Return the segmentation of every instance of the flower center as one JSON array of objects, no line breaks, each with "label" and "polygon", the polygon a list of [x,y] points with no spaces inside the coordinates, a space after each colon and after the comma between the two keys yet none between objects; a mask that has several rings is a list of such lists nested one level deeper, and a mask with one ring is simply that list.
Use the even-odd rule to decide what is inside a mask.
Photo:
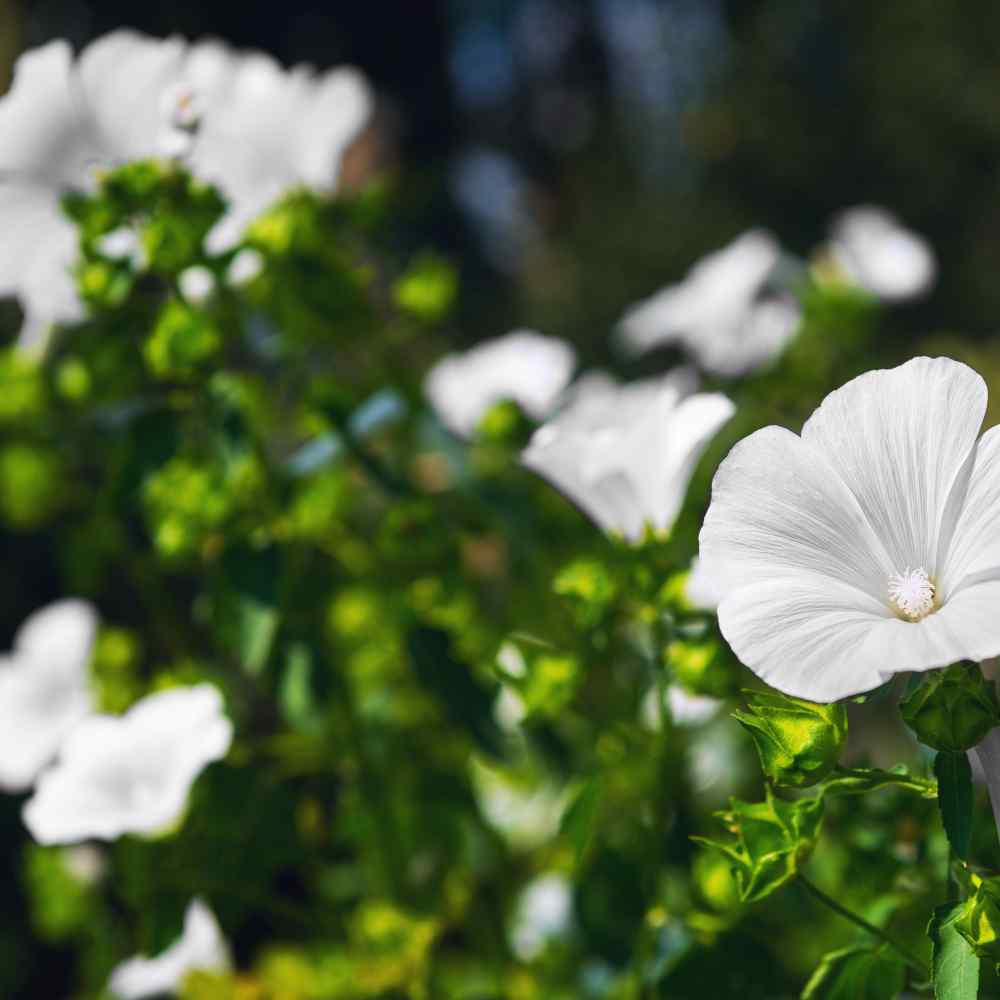
[{"label": "flower center", "polygon": [[935,586],[923,568],[907,568],[903,573],[892,575],[888,582],[888,594],[892,605],[899,615],[912,622],[920,621],[935,609]]}]

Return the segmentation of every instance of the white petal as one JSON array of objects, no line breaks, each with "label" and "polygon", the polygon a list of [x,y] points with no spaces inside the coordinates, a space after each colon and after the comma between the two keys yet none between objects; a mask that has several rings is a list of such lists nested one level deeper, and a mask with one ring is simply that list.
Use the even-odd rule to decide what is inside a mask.
[{"label": "white petal", "polygon": [[876,687],[896,670],[904,669],[898,658],[880,659],[862,655],[870,635],[890,615],[884,605],[855,588],[830,577],[802,573],[793,578],[761,579],[757,584],[738,588],[723,600],[718,610],[720,629],[739,659],[770,685],[787,694],[815,701],[832,701]]},{"label": "white petal", "polygon": [[118,965],[112,972],[109,984],[110,991],[121,1000],[137,1000],[162,994],[173,994],[180,989],[186,976],[193,971],[226,971],[232,966],[229,951],[218,924],[211,910],[199,899],[195,899],[187,908],[182,936],[165,951],[155,958],[138,956]]},{"label": "white petal", "polygon": [[89,45],[81,52],[78,63],[78,79],[88,108],[101,136],[101,143],[111,161],[108,166],[128,160],[156,156],[160,151],[160,139],[169,121],[162,101],[180,78],[187,46],[181,38],[158,39],[130,30],[118,30],[103,36]]},{"label": "white petal", "polygon": [[939,592],[946,598],[968,578],[981,579],[1000,577],[1000,471],[1000,427],[993,427],[984,434],[977,445],[974,464],[957,522],[938,575]]},{"label": "white petal", "polygon": [[982,378],[969,367],[946,358],[916,358],[895,369],[868,372],[830,394],[803,427],[802,439],[826,457],[855,497],[877,536],[883,541],[893,563],[893,573],[917,566],[934,576],[938,568],[939,540],[947,541],[952,529],[945,519],[946,506],[957,480],[962,485],[986,408],[987,390]]},{"label": "white petal", "polygon": [[65,42],[57,41],[27,52],[17,60],[12,87],[0,102],[0,175],[19,174],[47,179],[53,187],[81,183],[88,163],[95,162],[99,154],[97,139],[74,87],[71,50]]},{"label": "white petal", "polygon": [[518,330],[501,337],[483,342],[463,354],[448,355],[433,367],[425,380],[424,391],[442,421],[456,434],[467,437],[472,435],[479,422],[491,406],[503,400],[514,400],[533,418],[542,419],[551,411],[570,380],[575,363],[575,352],[568,343],[527,330]]},{"label": "white petal", "polygon": [[313,84],[311,94],[301,115],[297,119],[297,154],[296,172],[303,182],[317,190],[333,190],[338,179],[343,154],[370,120],[374,105],[373,95],[366,79],[359,71],[351,67],[340,67],[328,72]]},{"label": "white petal", "polygon": [[821,702],[838,700],[871,690],[899,672],[928,670],[966,659],[978,660],[1000,653],[1000,635],[995,627],[996,609],[1000,604],[1000,582],[981,584],[956,594],[944,607],[915,624],[892,616],[879,602],[858,600],[858,592],[829,579],[801,577],[765,581],[754,587],[743,587],[728,596],[719,607],[720,628],[741,661],[769,684],[787,694]]},{"label": "white petal", "polygon": [[738,375],[774,360],[799,326],[799,309],[788,297],[766,297],[766,284],[781,259],[781,247],[767,230],[751,230],[698,262],[681,283],[672,285],[628,310],[619,325],[619,335],[627,352],[637,355],[669,343],[680,343],[690,351],[704,369],[723,375]]},{"label": "white petal", "polygon": [[761,584],[773,578],[803,573],[851,587],[870,599],[885,600],[887,582],[893,568],[858,504],[823,454],[783,427],[768,427],[751,435],[736,445],[717,470],[713,483],[711,504],[701,531],[699,548],[704,570],[723,594],[736,586]]},{"label": "white petal", "polygon": [[43,340],[48,329],[54,322],[74,322],[83,317],[83,308],[77,296],[71,269],[77,255],[77,236],[74,227],[60,210],[58,189],[34,181],[15,178],[0,181],[0,218],[4,219],[0,231],[0,295],[16,295],[26,316],[22,331],[22,339],[27,347]]},{"label": "white petal", "polygon": [[161,830],[181,816],[192,783],[207,763],[224,757],[232,740],[232,725],[222,714],[222,699],[215,686],[206,684],[174,689],[147,696],[120,717],[98,716],[86,720],[70,733],[61,748],[59,762],[39,779],[35,794],[24,808],[24,820],[33,836],[41,843],[70,843],[92,838],[113,839],[125,833],[153,833]]},{"label": "white petal", "polygon": [[881,298],[891,301],[903,300],[920,295],[929,289],[936,276],[936,263],[929,245],[918,235],[902,227],[891,213],[873,206],[860,206],[841,214],[833,228],[831,252],[835,260],[852,280]]},{"label": "white petal", "polygon": [[66,599],[49,605],[29,616],[18,630],[14,642],[16,652],[38,660],[50,662],[61,672],[77,675],[84,669],[89,661],[97,625],[97,614],[89,602],[76,599]]}]

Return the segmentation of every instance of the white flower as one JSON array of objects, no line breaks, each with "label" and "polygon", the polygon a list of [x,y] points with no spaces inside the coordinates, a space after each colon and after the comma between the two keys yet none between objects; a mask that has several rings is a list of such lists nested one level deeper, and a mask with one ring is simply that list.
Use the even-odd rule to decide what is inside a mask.
[{"label": "white flower", "polygon": [[637,355],[667,344],[680,344],[705,370],[724,376],[740,375],[774,361],[799,327],[800,311],[792,297],[770,290],[768,284],[781,261],[781,248],[775,238],[765,230],[751,230],[697,263],[680,283],[671,285],[629,309],[619,323],[619,333],[626,351]]},{"label": "white flower", "polygon": [[446,355],[429,371],[424,384],[425,393],[444,424],[457,435],[470,438],[491,406],[506,400],[513,400],[533,419],[543,419],[551,410],[570,380],[575,364],[575,351],[563,341],[526,330],[518,330],[501,337],[483,342],[463,353]]},{"label": "white flower", "polygon": [[18,295],[25,315],[20,343],[37,349],[54,322],[75,322],[84,316],[70,271],[77,255],[76,231],[59,206],[65,191],[93,189],[97,170],[155,156],[187,156],[194,173],[220,186],[232,207],[209,236],[215,249],[226,249],[236,241],[248,221],[290,187],[302,185],[325,191],[335,188],[342,154],[369,118],[372,99],[362,77],[352,69],[338,69],[318,77],[303,67],[286,72],[263,54],[235,54],[214,41],[192,45],[177,37],[161,40],[123,29],[104,36],[86,47],[75,61],[67,43],[56,41],[22,55],[16,65],[12,87],[0,101],[0,256],[0,295]]},{"label": "white flower", "polygon": [[572,887],[568,879],[561,874],[550,872],[535,879],[523,889],[518,899],[509,931],[509,939],[512,950],[520,961],[529,962],[539,957],[548,945],[566,937],[571,928],[573,912]]},{"label": "white flower", "polygon": [[226,280],[229,285],[237,288],[248,284],[258,277],[264,268],[265,262],[261,253],[255,249],[247,247],[242,249],[235,255],[226,272]]},{"label": "white flower", "polygon": [[836,219],[832,229],[829,251],[835,262],[849,280],[884,300],[899,301],[917,297],[930,289],[936,277],[936,262],[931,248],[920,236],[904,228],[894,216],[886,210],[872,206],[860,206],[844,212]]},{"label": "white flower", "polygon": [[88,668],[97,622],[93,608],[84,601],[64,599],[30,615],[16,634],[12,652],[0,658],[0,788],[10,792],[29,789],[43,769],[55,756],[63,739],[93,710],[93,699],[89,686]]},{"label": "white flower", "polygon": [[176,994],[183,985],[187,975],[193,971],[224,972],[231,968],[231,959],[228,947],[213,913],[203,901],[196,898],[187,906],[182,936],[170,947],[155,958],[137,956],[119,964],[112,972],[109,982],[109,991],[120,1000],[142,1000],[149,997]]},{"label": "white flower", "polygon": [[1000,433],[995,427],[976,441],[988,401],[985,383],[972,369],[949,359],[917,358],[895,369],[865,373],[829,395],[798,435],[779,427],[764,428],[739,443],[720,466],[699,543],[706,574],[718,581],[723,595],[718,611],[721,630],[740,659],[763,679],[785,693],[817,701],[830,701],[870,690],[900,671],[923,671],[965,659],[980,660],[1000,652]]},{"label": "white flower", "polygon": [[39,778],[34,796],[24,806],[24,822],[40,844],[74,843],[92,838],[112,840],[126,833],[154,834],[163,830],[182,816],[191,785],[206,765],[225,756],[232,740],[232,724],[223,714],[222,698],[217,688],[207,683],[191,687],[171,689],[147,696],[121,716],[96,715],[77,725],[62,745],[57,763]]},{"label": "white flower", "polygon": [[720,699],[708,696],[692,694],[677,684],[670,684],[666,691],[666,706],[661,707],[660,690],[655,684],[649,688],[640,705],[640,719],[644,726],[654,732],[661,729],[664,716],[669,712],[669,717],[675,725],[683,727],[694,727],[705,723],[717,713],[723,703]]},{"label": "white flower", "polygon": [[178,284],[182,295],[187,302],[196,305],[202,305],[207,302],[214,292],[216,285],[215,276],[211,270],[202,266],[193,266],[185,269],[178,277]]},{"label": "white flower", "polygon": [[657,382],[644,381],[621,387],[599,403],[584,397],[537,430],[521,457],[525,465],[551,482],[607,532],[618,533],[633,543],[641,540],[647,525],[660,533],[669,530],[682,506],[689,480],[706,445],[735,410],[729,399],[719,394],[696,394],[684,397],[670,376]]}]

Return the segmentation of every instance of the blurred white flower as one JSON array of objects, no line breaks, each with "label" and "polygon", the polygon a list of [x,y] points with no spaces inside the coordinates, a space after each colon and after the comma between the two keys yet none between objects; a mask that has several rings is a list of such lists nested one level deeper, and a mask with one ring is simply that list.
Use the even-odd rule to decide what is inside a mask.
[{"label": "blurred white flower", "polygon": [[860,206],[843,212],[835,221],[832,229],[829,251],[833,259],[848,280],[886,301],[900,301],[920,296],[930,289],[936,277],[937,266],[931,247],[917,234],[903,227],[891,212],[872,206]]},{"label": "blurred white flower", "polygon": [[[720,700],[709,696],[692,694],[678,684],[669,684],[666,690],[666,708],[673,723],[678,726],[687,727],[699,726],[713,717],[724,703]],[[644,726],[653,731],[658,731],[661,727],[665,712],[661,709],[660,694],[657,686],[653,684],[647,692],[640,706],[640,719]]]},{"label": "blurred white flower", "polygon": [[518,898],[509,930],[509,942],[514,955],[522,961],[529,962],[539,957],[548,945],[566,937],[571,930],[573,915],[572,885],[566,877],[557,873],[551,872],[536,878],[523,889]]},{"label": "blurred white flower", "polygon": [[777,426],[758,431],[736,445],[716,472],[711,503],[699,539],[704,571],[723,588],[718,620],[724,636],[742,661],[769,684],[790,695],[825,703],[873,689],[899,671],[923,671],[965,659],[980,660],[1000,652],[1000,427],[989,430],[977,441],[987,402],[986,384],[972,369],[949,359],[916,358],[895,369],[868,372],[830,394],[805,424],[800,436]]},{"label": "blurred white flower", "polygon": [[178,277],[178,284],[182,295],[187,302],[196,305],[201,305],[208,301],[215,290],[216,284],[215,276],[211,270],[202,266],[192,266],[184,270]]},{"label": "blurred white flower", "polygon": [[263,256],[259,251],[249,247],[240,250],[234,257],[229,266],[226,273],[226,279],[228,284],[234,287],[240,287],[253,281],[263,270],[265,263]]},{"label": "blurred white flower", "polygon": [[97,623],[96,615],[91,605],[79,600],[63,600],[34,613],[24,623],[15,636],[13,650],[0,658],[0,788],[8,792],[29,789],[43,769],[55,756],[62,741],[93,709],[88,670]]},{"label": "blurred white flower", "polygon": [[0,100],[0,215],[5,220],[0,236],[0,295],[17,295],[24,311],[21,345],[37,350],[53,323],[79,321],[83,313],[70,272],[77,255],[76,230],[62,213],[59,200],[66,191],[93,189],[97,170],[139,159],[160,156],[186,156],[195,173],[219,185],[232,207],[209,237],[217,250],[232,246],[249,220],[290,187],[302,185],[325,191],[335,188],[342,153],[368,120],[372,101],[367,85],[357,71],[341,68],[318,77],[303,66],[286,72],[265,55],[233,53],[215,41],[190,45],[180,38],[155,39],[127,29],[107,34],[86,47],[75,61],[68,43],[59,40],[23,54],[16,63],[11,89]]},{"label": "blurred white flower", "polygon": [[684,397],[670,376],[657,382],[644,381],[616,388],[602,399],[583,395],[536,431],[522,455],[523,463],[555,486],[607,532],[620,534],[633,543],[641,540],[647,526],[661,533],[669,530],[681,508],[690,478],[705,447],[735,410],[730,400],[719,394],[696,394]]},{"label": "blurred white flower", "polygon": [[769,288],[769,282],[781,263],[782,251],[776,239],[767,231],[754,229],[742,235],[725,247],[708,255],[692,267],[682,282],[669,286],[627,310],[619,325],[620,340],[628,353],[638,355],[663,345],[680,344],[704,370],[723,376],[737,376],[774,362],[799,327],[800,309],[792,297]]},{"label": "blurred white flower", "polygon": [[103,876],[107,868],[107,863],[104,852],[94,844],[75,844],[61,849],[61,858],[66,871],[81,884],[92,885],[98,882]]},{"label": "blurred white flower", "polygon": [[474,756],[469,763],[473,788],[481,813],[486,821],[516,849],[531,850],[551,839],[557,832],[570,796],[569,790],[550,781],[526,780],[491,765]]},{"label": "blurred white flower", "polygon": [[175,943],[155,958],[136,956],[121,963],[112,971],[109,983],[109,991],[120,1000],[142,1000],[150,997],[176,994],[182,986],[187,975],[193,971],[224,972],[232,968],[229,949],[214,915],[204,901],[195,898],[186,910],[182,935]]},{"label": "blurred white flower", "polygon": [[62,743],[57,763],[39,778],[34,795],[24,806],[24,822],[40,844],[74,843],[93,838],[111,840],[127,833],[153,834],[164,830],[182,815],[191,785],[207,764],[225,757],[231,743],[232,725],[224,715],[221,693],[212,684],[170,689],[147,696],[121,716],[94,715],[80,723]]},{"label": "blurred white flower", "polygon": [[490,406],[510,399],[520,405],[527,415],[537,420],[547,416],[569,382],[575,365],[575,353],[568,343],[527,330],[518,330],[501,337],[485,341],[463,353],[446,355],[429,372],[424,383],[425,393],[443,423],[458,436],[471,437]]}]

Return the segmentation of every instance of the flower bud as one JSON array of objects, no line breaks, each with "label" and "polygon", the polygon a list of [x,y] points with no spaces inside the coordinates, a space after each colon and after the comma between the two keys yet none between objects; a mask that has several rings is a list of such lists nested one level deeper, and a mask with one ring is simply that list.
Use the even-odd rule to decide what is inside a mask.
[{"label": "flower bud", "polygon": [[1000,877],[983,879],[973,874],[970,876],[973,893],[966,900],[962,911],[955,921],[954,927],[978,956],[996,962],[1000,962]]},{"label": "flower bud", "polygon": [[786,696],[778,692],[748,692],[748,712],[734,712],[733,716],[750,734],[754,741],[765,776],[774,784],[798,787],[813,785],[830,773],[838,761],[847,735],[847,716],[843,704],[818,704]]},{"label": "flower bud", "polygon": [[964,662],[931,673],[918,688],[900,703],[900,711],[904,720],[921,742],[939,751],[961,752],[976,746],[989,731],[1000,724],[1000,707],[993,683],[986,680],[977,664]]}]

